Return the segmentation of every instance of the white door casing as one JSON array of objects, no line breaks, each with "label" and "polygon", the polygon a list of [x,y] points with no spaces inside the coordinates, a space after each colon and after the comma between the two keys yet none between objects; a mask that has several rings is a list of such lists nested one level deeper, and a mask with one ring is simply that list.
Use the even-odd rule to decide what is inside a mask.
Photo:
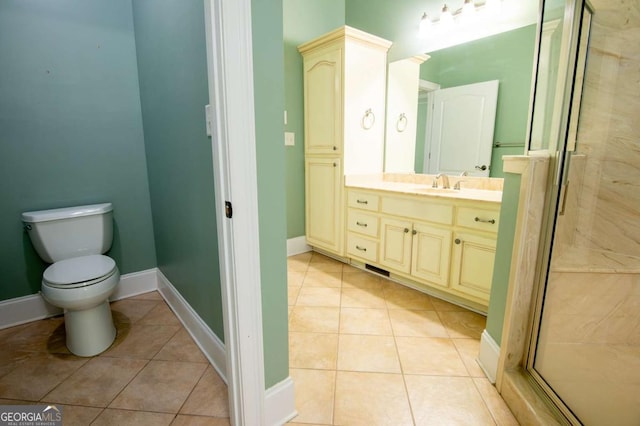
[{"label": "white door casing", "polygon": [[433,118],[427,121],[426,137],[425,162],[425,173],[433,174],[438,173],[457,174],[465,171],[471,176],[488,176],[490,167],[499,81],[495,80],[485,82],[437,90],[431,93],[433,103],[430,112]]}]

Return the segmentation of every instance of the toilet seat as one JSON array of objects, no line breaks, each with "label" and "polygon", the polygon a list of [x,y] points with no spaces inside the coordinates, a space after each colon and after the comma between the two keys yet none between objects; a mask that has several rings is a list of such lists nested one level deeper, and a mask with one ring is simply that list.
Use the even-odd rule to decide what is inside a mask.
[{"label": "toilet seat", "polygon": [[67,289],[89,286],[106,279],[117,272],[116,264],[113,260],[107,256],[101,255],[88,255],[59,261],[51,265],[44,271],[42,283],[54,288]]}]

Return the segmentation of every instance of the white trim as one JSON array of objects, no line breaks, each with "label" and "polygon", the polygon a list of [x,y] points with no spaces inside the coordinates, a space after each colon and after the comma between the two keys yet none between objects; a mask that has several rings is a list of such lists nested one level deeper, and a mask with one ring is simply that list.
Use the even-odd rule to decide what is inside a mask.
[{"label": "white trim", "polygon": [[286,379],[267,389],[265,396],[265,405],[266,409],[265,414],[266,425],[281,425],[285,424],[292,419],[298,414],[295,408],[294,385],[292,378],[289,375]]},{"label": "white trim", "polygon": [[116,290],[109,300],[113,301],[131,297],[157,290],[158,286],[157,275],[157,268],[153,268],[147,270],[121,275],[119,284],[116,288]]},{"label": "white trim", "polygon": [[[50,304],[44,300],[39,293],[21,297],[0,301],[0,329],[6,328],[38,320],[63,314],[63,310]],[[114,294],[109,300],[112,301],[134,296],[140,294],[156,290],[157,288],[156,268],[147,270],[121,275],[119,283]]]},{"label": "white trim", "polygon": [[479,354],[477,361],[480,366],[491,383],[495,384],[499,358],[500,354],[500,347],[486,330],[484,330],[481,336]]},{"label": "white trim", "polygon": [[302,236],[291,238],[287,240],[287,256],[291,256],[308,252],[312,250],[311,246],[308,245],[306,241],[306,236],[302,234]]},{"label": "white trim", "polygon": [[[239,426],[265,424],[265,390],[259,245],[255,241],[259,235],[255,125],[253,81],[253,62],[251,0],[204,0],[206,33],[209,103],[213,107],[212,138],[214,189],[216,200],[222,302],[225,334],[227,376],[230,410],[230,423]],[[231,201],[235,206],[232,220],[225,218],[225,201]]]},{"label": "white trim", "polygon": [[162,296],[201,350],[224,381],[227,382],[226,365],[226,353],[224,344],[211,330],[195,311],[174,287],[162,272],[158,268],[157,274],[158,291]]}]

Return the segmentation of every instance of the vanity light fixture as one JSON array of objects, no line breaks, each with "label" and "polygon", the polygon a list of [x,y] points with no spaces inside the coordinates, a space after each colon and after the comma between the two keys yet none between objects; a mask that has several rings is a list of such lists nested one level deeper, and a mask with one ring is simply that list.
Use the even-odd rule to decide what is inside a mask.
[{"label": "vanity light fixture", "polygon": [[500,12],[502,0],[485,0],[481,2],[474,0],[464,0],[463,6],[453,12],[452,13],[447,4],[443,5],[441,13],[438,19],[433,20],[425,13],[422,15],[419,26],[419,33],[420,37],[426,36],[430,29],[434,24],[444,29],[453,26],[459,19],[462,24],[472,22],[477,14],[481,12],[486,16],[496,16]]}]

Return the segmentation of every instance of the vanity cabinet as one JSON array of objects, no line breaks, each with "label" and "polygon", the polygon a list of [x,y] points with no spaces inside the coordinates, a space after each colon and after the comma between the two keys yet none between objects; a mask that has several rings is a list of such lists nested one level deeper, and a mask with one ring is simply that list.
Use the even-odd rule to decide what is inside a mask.
[{"label": "vanity cabinet", "polygon": [[471,301],[472,305],[487,309],[491,286],[500,207],[499,203],[417,195],[396,194],[392,192],[347,188],[347,256],[351,258],[387,271],[401,281],[407,280],[412,286],[451,295],[458,301]]},{"label": "vanity cabinet", "polygon": [[[297,47],[303,58],[305,145],[305,176],[306,200],[305,204],[306,238],[309,245],[339,256],[344,256],[346,246],[355,250],[355,244],[364,249],[364,241],[352,244],[353,240],[345,242],[344,233],[345,225],[343,180],[345,175],[381,173],[383,167],[387,53],[391,42],[356,29],[345,26]],[[375,249],[368,245],[368,251],[361,251],[369,258],[378,257],[371,254]],[[331,172],[323,168],[334,164],[336,168]]]}]

